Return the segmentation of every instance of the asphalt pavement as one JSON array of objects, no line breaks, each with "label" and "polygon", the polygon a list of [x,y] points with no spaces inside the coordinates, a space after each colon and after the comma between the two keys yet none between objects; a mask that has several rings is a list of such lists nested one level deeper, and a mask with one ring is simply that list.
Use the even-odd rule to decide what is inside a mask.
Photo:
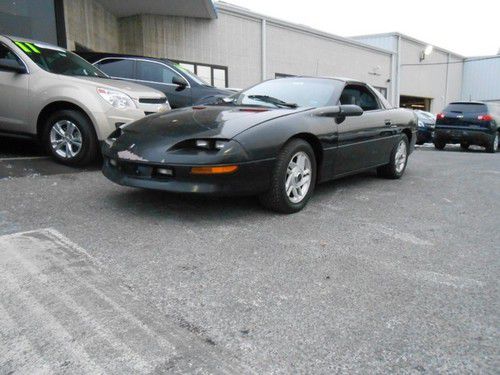
[{"label": "asphalt pavement", "polygon": [[380,179],[372,172],[320,185],[305,211],[287,217],[263,210],[255,198],[203,199],[121,187],[106,180],[98,170],[43,171],[25,175],[15,165],[0,179],[0,374],[27,373],[37,368],[42,373],[159,373],[388,373],[498,373],[499,345],[500,155],[478,151],[462,152],[456,147],[441,152],[423,146],[412,155],[405,176],[398,181]]}]

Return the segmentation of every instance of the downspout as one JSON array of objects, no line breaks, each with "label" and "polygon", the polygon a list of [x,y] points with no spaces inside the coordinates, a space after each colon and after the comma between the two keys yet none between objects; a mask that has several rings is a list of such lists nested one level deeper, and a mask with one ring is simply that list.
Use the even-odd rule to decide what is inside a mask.
[{"label": "downspout", "polygon": [[398,107],[400,106],[400,92],[401,70],[401,35],[398,35],[397,42],[397,54],[396,75],[396,88],[395,92],[396,96],[395,101],[395,106]]},{"label": "downspout", "polygon": [[267,46],[266,47],[267,42],[267,38],[266,34],[267,24],[265,19],[262,19],[261,40],[261,80],[263,81],[267,79],[267,75],[266,62],[267,58],[266,54]]},{"label": "downspout", "polygon": [[447,53],[447,57],[446,72],[445,90],[444,95],[444,100],[443,107],[447,105],[448,99],[448,83],[449,73],[450,57],[450,53]]}]

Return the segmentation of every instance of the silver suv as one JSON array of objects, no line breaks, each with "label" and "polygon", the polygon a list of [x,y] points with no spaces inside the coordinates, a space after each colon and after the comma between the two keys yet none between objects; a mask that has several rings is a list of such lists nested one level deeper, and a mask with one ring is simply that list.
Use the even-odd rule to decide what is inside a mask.
[{"label": "silver suv", "polygon": [[62,48],[44,43],[21,38],[0,35],[0,133],[8,135],[31,136],[37,137],[48,151],[59,161],[69,165],[87,165],[99,155],[99,141],[102,141],[119,126],[139,119],[146,115],[171,109],[164,94],[152,88],[128,82],[110,79],[107,75],[80,57]]}]

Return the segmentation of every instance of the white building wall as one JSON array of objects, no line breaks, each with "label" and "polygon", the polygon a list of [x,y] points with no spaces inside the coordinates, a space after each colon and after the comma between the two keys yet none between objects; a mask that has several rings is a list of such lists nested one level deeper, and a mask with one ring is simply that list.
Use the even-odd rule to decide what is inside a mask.
[{"label": "white building wall", "polygon": [[400,95],[404,95],[431,98],[431,112],[435,113],[441,111],[448,102],[455,100],[459,100],[461,96],[461,85],[463,70],[463,59],[455,55],[436,49],[420,63],[420,58],[421,52],[426,48],[425,44],[402,38],[401,41],[401,74]]}]

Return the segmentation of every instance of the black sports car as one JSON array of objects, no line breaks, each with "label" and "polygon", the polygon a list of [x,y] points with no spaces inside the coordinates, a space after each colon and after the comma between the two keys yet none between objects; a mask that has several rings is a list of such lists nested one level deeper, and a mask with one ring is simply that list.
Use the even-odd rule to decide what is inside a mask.
[{"label": "black sports car", "polygon": [[391,107],[384,97],[369,85],[358,81],[334,78],[294,77],[265,81],[228,98],[221,99],[210,105],[196,106],[150,116],[117,129],[103,145],[104,164],[103,173],[109,179],[122,185],[184,193],[215,194],[221,195],[252,194],[259,195],[263,204],[270,209],[285,213],[297,212],[306,205],[317,183],[376,167],[381,177],[400,178],[405,170],[408,156],[413,149],[416,141],[417,119],[413,111]]}]

